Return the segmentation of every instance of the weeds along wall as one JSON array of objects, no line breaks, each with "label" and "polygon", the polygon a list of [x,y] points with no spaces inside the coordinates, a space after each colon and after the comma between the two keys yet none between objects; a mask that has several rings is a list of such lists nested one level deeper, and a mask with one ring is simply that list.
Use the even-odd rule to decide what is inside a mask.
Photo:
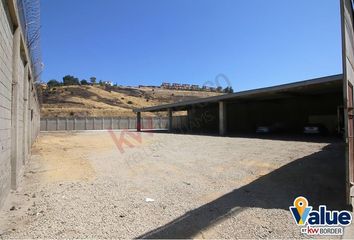
[{"label": "weeds along wall", "polygon": [[31,62],[25,39],[19,20],[19,12],[15,0],[0,0],[0,208],[2,207],[5,200],[11,189],[16,189],[22,174],[23,168],[29,158],[31,146],[35,140],[39,133],[40,113],[39,103],[38,99],[32,71]]}]

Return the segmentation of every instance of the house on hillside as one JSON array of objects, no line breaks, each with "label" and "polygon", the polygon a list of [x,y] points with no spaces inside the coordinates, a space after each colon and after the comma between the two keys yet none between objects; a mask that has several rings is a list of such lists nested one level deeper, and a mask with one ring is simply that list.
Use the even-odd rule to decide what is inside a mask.
[{"label": "house on hillside", "polygon": [[167,89],[171,88],[171,84],[166,82],[163,82],[161,85],[161,87]]},{"label": "house on hillside", "polygon": [[113,82],[111,81],[103,81],[103,84],[107,86],[113,86]]},{"label": "house on hillside", "polygon": [[191,86],[190,84],[182,84],[181,88],[184,90],[190,90]]},{"label": "house on hillside", "polygon": [[191,90],[199,90],[200,89],[199,85],[191,85]]},{"label": "house on hillside", "polygon": [[178,83],[173,83],[172,85],[172,89],[181,89],[182,87],[182,85]]}]

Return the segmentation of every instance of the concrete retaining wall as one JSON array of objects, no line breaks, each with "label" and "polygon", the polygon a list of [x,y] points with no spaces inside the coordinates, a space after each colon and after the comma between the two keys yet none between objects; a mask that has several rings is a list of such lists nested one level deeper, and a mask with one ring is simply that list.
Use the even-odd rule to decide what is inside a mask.
[{"label": "concrete retaining wall", "polygon": [[189,129],[189,125],[188,118],[187,116],[174,116],[172,121],[172,129],[179,130],[185,130]]},{"label": "concrete retaining wall", "polygon": [[[120,129],[136,129],[137,125],[136,118],[112,117],[90,117],[86,118],[42,118],[40,121],[40,131],[62,131],[85,130],[97,130]],[[168,118],[149,118],[142,118],[141,121],[142,129],[168,129]]]},{"label": "concrete retaining wall", "polygon": [[15,0],[1,0],[0,3],[0,207],[2,206],[11,188],[16,190],[22,172],[23,166],[27,161],[30,151],[30,147],[35,140],[39,132],[39,104],[36,90],[34,86],[29,55],[25,42],[24,36],[19,23],[19,17]]},{"label": "concrete retaining wall", "polygon": [[[86,130],[97,130],[120,129],[136,129],[137,125],[136,118],[112,117],[89,117],[85,118],[41,118],[40,123],[40,131],[63,131]],[[147,129],[168,129],[168,117],[143,117],[141,120],[141,124],[142,130]],[[179,130],[188,128],[188,120],[187,116],[174,116],[172,123],[172,129]]]}]

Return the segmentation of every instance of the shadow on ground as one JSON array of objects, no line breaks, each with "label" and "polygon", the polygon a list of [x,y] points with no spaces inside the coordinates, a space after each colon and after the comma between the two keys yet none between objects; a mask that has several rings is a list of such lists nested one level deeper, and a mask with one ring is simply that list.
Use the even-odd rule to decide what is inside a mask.
[{"label": "shadow on ground", "polygon": [[309,200],[309,204],[315,208],[322,204],[326,204],[329,209],[341,210],[346,208],[345,201],[345,167],[344,144],[341,142],[335,142],[325,147],[321,151],[294,161],[268,174],[261,177],[249,184],[235,190],[219,198],[200,207],[188,212],[163,226],[137,237],[151,239],[160,238],[164,239],[177,238],[190,238],[196,235],[201,230],[206,228],[226,218],[231,214],[234,215],[248,208],[279,209],[288,210],[294,199],[299,196],[304,196]]},{"label": "shadow on ground", "polygon": [[157,133],[161,133],[172,134],[170,133],[185,135],[203,136],[220,137],[246,138],[261,139],[269,140],[290,141],[312,142],[319,143],[330,143],[334,141],[340,142],[343,141],[341,136],[336,136],[331,135],[327,136],[314,135],[296,134],[292,133],[290,134],[284,133],[286,134],[228,134],[224,136],[219,135],[218,131],[202,131],[196,132],[198,131],[180,130],[174,130],[171,132],[165,129],[157,130],[151,130],[143,129],[142,132]]}]

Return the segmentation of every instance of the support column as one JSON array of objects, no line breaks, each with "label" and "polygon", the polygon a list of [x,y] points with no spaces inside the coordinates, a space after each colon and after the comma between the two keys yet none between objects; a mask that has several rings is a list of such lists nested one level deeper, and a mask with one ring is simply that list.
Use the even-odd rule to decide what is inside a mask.
[{"label": "support column", "polygon": [[[32,121],[31,117],[32,99],[32,80],[30,77],[29,81],[28,94],[28,101],[27,112],[28,126],[27,144],[27,150],[29,156],[31,152],[32,141],[31,139],[32,133]],[[47,125],[46,128],[47,130]]]},{"label": "support column", "polygon": [[169,108],[168,111],[168,131],[171,132],[172,132],[172,128],[173,120],[172,122],[173,116],[172,109]]},{"label": "support column", "polygon": [[190,109],[187,109],[187,126],[186,127],[188,132],[190,129]]},{"label": "support column", "polygon": [[18,183],[18,177],[20,169],[18,164],[20,155],[19,156],[18,149],[19,142],[18,133],[18,124],[19,118],[18,120],[19,112],[18,104],[19,92],[18,86],[19,78],[19,65],[21,61],[20,58],[20,44],[21,36],[19,27],[18,26],[14,33],[13,38],[13,48],[12,71],[12,91],[11,114],[11,171],[11,188],[16,190]]},{"label": "support column", "polygon": [[23,137],[22,141],[23,147],[22,152],[23,150],[23,164],[26,164],[27,159],[28,155],[27,138],[29,126],[28,121],[28,109],[27,111],[28,105],[28,100],[29,96],[28,92],[29,86],[29,64],[27,63],[25,67],[24,80],[23,96],[24,96],[23,116]]},{"label": "support column", "polygon": [[222,136],[226,134],[226,116],[226,103],[222,101],[220,101],[219,104],[219,135],[221,135]]},{"label": "support column", "polygon": [[137,131],[140,132],[141,130],[141,112],[137,112],[137,124],[136,128],[137,126]]}]

